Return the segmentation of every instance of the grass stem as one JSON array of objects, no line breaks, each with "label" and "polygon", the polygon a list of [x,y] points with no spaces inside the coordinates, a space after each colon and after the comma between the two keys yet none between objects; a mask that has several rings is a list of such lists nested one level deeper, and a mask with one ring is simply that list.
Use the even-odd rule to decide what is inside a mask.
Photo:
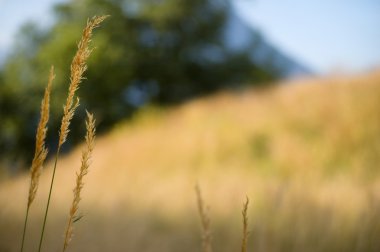
[{"label": "grass stem", "polygon": [[50,204],[51,196],[54,182],[56,169],[60,150],[60,146],[59,146],[56,153],[55,158],[54,166],[53,171],[52,179],[51,180],[49,194],[45,212],[43,224],[41,232],[40,242],[39,243],[39,247],[38,251],[40,252],[41,251],[44,235],[47,218],[48,213]]},{"label": "grass stem", "polygon": [[20,252],[23,252],[25,237],[26,233],[26,229],[29,215],[30,204],[29,206],[28,204],[27,208],[25,218],[23,230],[23,233],[21,247]]}]

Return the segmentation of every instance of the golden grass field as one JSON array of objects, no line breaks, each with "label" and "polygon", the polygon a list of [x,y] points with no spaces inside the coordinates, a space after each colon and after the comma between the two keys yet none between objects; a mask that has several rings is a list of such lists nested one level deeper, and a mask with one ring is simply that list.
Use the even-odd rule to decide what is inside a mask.
[{"label": "golden grass field", "polygon": [[[68,251],[133,251],[155,252],[180,251],[201,251],[201,234],[194,187],[198,181],[210,213],[213,250],[218,252],[239,251],[242,237],[242,221],[241,212],[246,196],[250,198],[248,251],[260,252],[293,251],[297,252],[330,251],[380,251],[380,72],[355,77],[335,77],[291,81],[265,89],[253,89],[222,93],[192,101],[173,109],[145,108],[130,121],[122,122],[106,135],[98,136],[89,173],[85,179],[80,211],[85,216],[75,224],[75,233]],[[59,160],[45,237],[44,251],[60,251],[77,171],[80,166],[81,145]],[[0,184],[0,252],[19,251],[29,183],[28,173]],[[25,251],[36,251],[39,238],[53,163],[49,161],[42,175],[36,199],[32,206]]]}]

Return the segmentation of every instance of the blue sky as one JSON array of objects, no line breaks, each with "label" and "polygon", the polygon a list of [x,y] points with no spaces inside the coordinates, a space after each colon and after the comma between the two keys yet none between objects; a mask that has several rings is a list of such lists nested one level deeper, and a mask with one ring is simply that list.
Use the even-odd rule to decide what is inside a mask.
[{"label": "blue sky", "polygon": [[[336,70],[357,73],[380,67],[380,0],[234,0],[234,6],[242,18],[248,23],[258,28],[267,39],[285,53],[299,61],[318,73],[325,74]],[[12,44],[15,35],[21,24],[28,20],[35,20],[41,25],[48,25],[52,20],[49,14],[52,4],[66,0],[36,0],[32,1],[20,0],[0,0],[0,15],[2,26],[0,33],[0,53],[6,52]]]},{"label": "blue sky", "polygon": [[260,29],[267,39],[287,53],[320,73],[326,73],[336,70],[354,72],[363,72],[375,67],[380,67],[380,0],[235,0],[235,5],[246,21]]},{"label": "blue sky", "polygon": [[49,15],[49,11],[53,2],[59,2],[59,0],[37,0],[33,1],[17,0],[0,0],[0,16],[2,27],[0,33],[0,48],[8,48],[12,44],[14,36],[19,28],[22,24],[29,20],[37,21],[39,24],[43,25],[51,21],[51,15]]}]

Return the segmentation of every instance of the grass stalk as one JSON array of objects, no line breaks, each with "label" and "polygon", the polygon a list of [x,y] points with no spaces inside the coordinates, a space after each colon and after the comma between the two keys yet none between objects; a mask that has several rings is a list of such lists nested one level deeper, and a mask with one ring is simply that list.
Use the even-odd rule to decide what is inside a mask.
[{"label": "grass stalk", "polygon": [[48,151],[45,145],[45,140],[47,132],[47,125],[49,118],[50,100],[50,96],[52,83],[55,77],[54,72],[54,68],[52,65],[49,75],[48,84],[45,90],[43,99],[41,103],[40,120],[37,128],[36,137],[35,152],[30,171],[31,176],[26,212],[23,229],[23,232],[20,251],[23,252],[25,239],[30,207],[34,200],[37,192],[39,181],[40,176],[43,168],[43,164],[46,158]]},{"label": "grass stalk", "polygon": [[22,238],[21,248],[20,251],[22,252],[24,248],[24,244],[25,240],[26,230],[29,214],[29,211],[30,207],[28,204],[27,208],[25,218],[23,229],[23,233]]},{"label": "grass stalk", "polygon": [[248,229],[248,215],[247,211],[248,211],[249,198],[247,197],[245,202],[243,205],[242,215],[243,221],[243,232],[242,243],[241,250],[242,252],[246,252],[247,250],[247,244],[249,232]]},{"label": "grass stalk", "polygon": [[55,157],[54,167],[50,186],[48,199],[46,207],[39,245],[39,252],[41,251],[45,230],[46,223],[49,209],[54,182],[58,159],[61,147],[66,141],[69,131],[70,123],[74,115],[76,109],[79,105],[79,99],[75,94],[78,89],[81,82],[83,78],[83,75],[87,68],[86,62],[91,53],[92,50],[88,47],[91,40],[93,28],[94,29],[99,26],[99,24],[105,20],[109,16],[102,16],[98,17],[96,16],[91,19],[87,21],[87,24],[82,33],[82,37],[78,44],[78,48],[76,53],[72,61],[70,68],[70,83],[67,96],[66,103],[63,109],[64,111],[61,123],[59,134],[59,138],[57,151]]},{"label": "grass stalk", "polygon": [[84,176],[88,173],[88,169],[90,165],[90,161],[92,153],[94,147],[95,133],[95,121],[92,114],[87,112],[87,117],[86,126],[87,132],[85,137],[86,143],[86,149],[82,153],[82,157],[80,170],[77,174],[76,185],[73,191],[74,195],[73,201],[70,209],[68,222],[67,227],[65,232],[65,236],[63,248],[63,252],[66,250],[73,235],[73,224],[82,217],[77,215],[80,199],[81,201],[81,191],[84,185],[83,180]]},{"label": "grass stalk", "polygon": [[202,252],[212,252],[211,237],[210,223],[210,219],[207,212],[207,208],[204,203],[203,198],[202,200],[201,190],[198,184],[197,184],[195,188],[197,200],[198,210],[200,216],[202,228]]},{"label": "grass stalk", "polygon": [[58,160],[59,153],[60,151],[60,147],[58,147],[55,157],[53,172],[51,180],[49,192],[47,204],[45,211],[43,225],[42,227],[38,251],[40,252],[42,248],[42,245],[44,236],[45,228],[47,220],[48,212],[49,209],[51,196],[54,182],[56,169]]}]

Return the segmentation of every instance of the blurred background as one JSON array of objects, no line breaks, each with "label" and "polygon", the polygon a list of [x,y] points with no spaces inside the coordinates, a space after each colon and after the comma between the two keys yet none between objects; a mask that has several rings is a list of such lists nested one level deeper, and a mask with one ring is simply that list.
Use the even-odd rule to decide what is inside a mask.
[{"label": "blurred background", "polygon": [[[36,1],[0,0],[0,16],[2,23],[0,35],[0,201],[4,206],[0,211],[0,251],[17,251],[28,185],[28,168],[34,153],[35,132],[39,119],[39,108],[51,64],[55,66],[56,78],[53,84],[51,111],[47,143],[51,154],[55,151],[62,111],[68,88],[71,61],[87,19],[95,15],[112,15],[94,33],[92,44],[94,50],[89,60],[85,78],[78,93],[81,103],[72,124],[68,142],[64,145],[51,217],[50,230],[46,242],[52,251],[59,248],[75,175],[80,159],[80,150],[84,132],[83,120],[86,109],[94,113],[97,121],[98,142],[83,198],[84,220],[80,222],[72,246],[72,251],[192,251],[200,249],[200,233],[193,188],[198,180],[210,208],[215,251],[231,251],[240,247],[241,206],[246,195],[251,198],[249,247],[256,251],[380,251],[380,217],[380,113],[380,14],[380,2],[376,0],[332,0],[328,1],[272,0],[44,0]],[[27,247],[35,248],[41,217],[42,207],[45,203],[51,166],[49,162],[43,175],[31,225]]]},{"label": "blurred background", "polygon": [[[325,75],[333,72],[358,73],[376,69],[380,64],[380,51],[376,49],[380,43],[379,18],[380,4],[376,1],[320,1],[308,2],[289,0],[284,2],[239,0],[233,1],[218,0],[180,1],[73,1],[43,0],[30,3],[2,0],[0,8],[3,25],[0,40],[1,117],[2,121],[0,140],[1,159],[14,167],[12,171],[17,172],[30,161],[38,115],[39,98],[43,91],[49,66],[54,65],[58,71],[55,86],[56,94],[52,106],[52,115],[60,115],[69,74],[69,67],[84,21],[92,15],[108,13],[112,15],[103,28],[98,31],[94,40],[95,51],[89,62],[88,79],[80,92],[83,105],[80,114],[87,106],[97,114],[100,132],[107,130],[120,120],[130,117],[141,107],[150,104],[163,106],[177,104],[192,98],[207,95],[221,89],[232,89],[244,86],[265,85],[279,79],[311,75]],[[49,139],[54,143],[59,121],[58,117],[53,117]],[[80,131],[74,124],[72,132],[74,139],[79,139]]]}]

